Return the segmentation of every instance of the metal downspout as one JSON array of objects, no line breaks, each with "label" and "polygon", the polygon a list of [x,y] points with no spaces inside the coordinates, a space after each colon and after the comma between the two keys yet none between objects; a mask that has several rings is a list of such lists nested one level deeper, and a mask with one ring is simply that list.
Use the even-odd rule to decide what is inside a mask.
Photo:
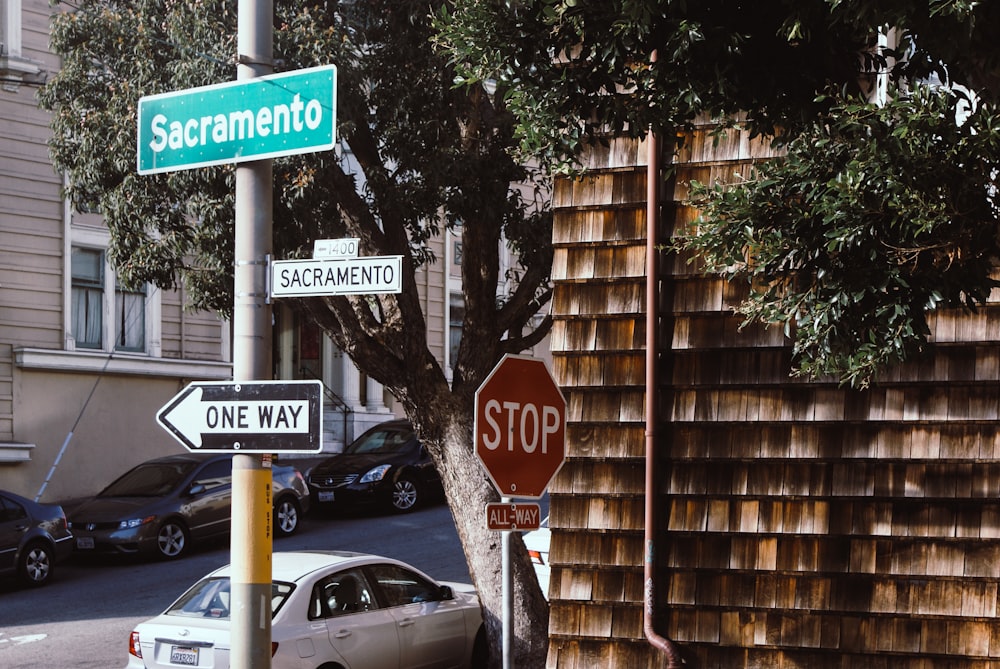
[{"label": "metal downspout", "polygon": [[[660,169],[659,138],[651,129],[647,136],[647,200],[646,297],[645,360],[645,458],[644,604],[643,629],[648,642],[655,648],[665,654],[668,660],[667,669],[680,669],[684,664],[676,645],[669,639],[658,633],[655,628],[655,539],[657,523],[655,446],[656,442],[656,414],[658,383],[657,369],[659,296],[657,250],[657,233],[660,220],[659,199],[659,176]],[[651,60],[655,62],[655,51]]]}]

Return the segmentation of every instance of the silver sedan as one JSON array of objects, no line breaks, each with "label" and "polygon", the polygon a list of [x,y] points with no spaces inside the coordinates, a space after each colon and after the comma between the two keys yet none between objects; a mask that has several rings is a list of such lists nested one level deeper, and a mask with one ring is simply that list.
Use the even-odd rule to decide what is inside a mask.
[{"label": "silver sedan", "polygon": [[[479,600],[470,585],[438,582],[403,562],[384,557],[348,552],[280,552],[272,556],[272,669],[312,669],[334,667],[357,669],[462,669],[485,666],[488,653]],[[127,669],[150,669],[162,667],[209,667],[223,669],[230,667],[230,569],[228,565],[205,576],[160,615],[137,626],[131,634]]]}]

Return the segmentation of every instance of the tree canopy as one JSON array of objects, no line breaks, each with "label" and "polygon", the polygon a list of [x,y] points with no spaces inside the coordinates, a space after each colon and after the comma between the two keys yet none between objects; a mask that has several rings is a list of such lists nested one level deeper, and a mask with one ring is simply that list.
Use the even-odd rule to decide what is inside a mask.
[{"label": "tree canopy", "polygon": [[[522,150],[555,169],[570,170],[582,144],[613,134],[641,134],[652,128],[671,137],[702,115],[741,120],[752,133],[772,136],[785,153],[738,183],[701,185],[694,190],[703,214],[695,229],[678,232],[676,248],[697,251],[715,272],[750,282],[750,297],[742,309],[748,318],[782,325],[794,340],[796,373],[834,376],[861,387],[876,379],[879,371],[918,352],[926,343],[928,309],[983,304],[993,286],[999,252],[996,187],[1000,148],[1000,40],[1000,4],[967,0],[781,0],[774,2],[654,0],[457,0],[451,9],[438,15],[442,41],[459,65],[462,82],[493,80],[517,117]],[[871,90],[880,75],[886,79],[886,99],[876,100]]]},{"label": "tree canopy", "polygon": [[[358,237],[362,255],[403,255],[403,289],[401,294],[296,298],[286,303],[320,326],[363,372],[382,383],[400,402],[438,465],[495,648],[500,634],[500,556],[482,518],[483,507],[499,498],[472,452],[474,391],[504,353],[519,353],[545,338],[551,320],[536,317],[551,297],[551,218],[546,199],[548,177],[512,159],[514,116],[482,87],[454,87],[456,75],[447,58],[432,47],[431,3],[414,0],[291,0],[274,3],[275,72],[336,64],[339,150],[274,159],[274,251],[277,258],[309,257],[315,239]],[[167,289],[183,285],[192,306],[228,313],[233,305],[234,165],[227,165],[140,176],[136,172],[136,114],[139,97],[236,79],[236,3],[226,0],[78,0],[53,20],[51,42],[64,64],[41,92],[42,105],[53,112],[51,150],[57,168],[68,175],[68,195],[78,207],[100,207],[111,233],[109,252],[119,280],[131,286],[148,282]],[[461,340],[449,375],[431,350],[418,285],[435,256],[431,242],[448,227],[461,237],[464,310]],[[517,583],[518,655],[528,664],[545,654],[547,608],[523,546],[512,562]],[[512,265],[500,257],[510,251]]]}]

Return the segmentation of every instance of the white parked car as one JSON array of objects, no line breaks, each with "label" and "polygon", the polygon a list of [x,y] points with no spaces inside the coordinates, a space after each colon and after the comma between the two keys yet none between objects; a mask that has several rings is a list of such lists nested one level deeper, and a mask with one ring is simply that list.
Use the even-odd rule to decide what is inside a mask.
[{"label": "white parked car", "polygon": [[532,562],[543,595],[548,599],[549,593],[551,568],[549,562],[550,538],[550,530],[548,526],[548,516],[539,524],[539,529],[524,533],[522,537]]},{"label": "white parked car", "polygon": [[[486,667],[488,650],[479,601],[471,585],[438,582],[403,562],[378,556],[344,552],[276,552],[272,560],[272,669],[382,669],[386,667],[459,669]],[[192,586],[162,614],[137,626],[131,634],[127,669],[194,667],[224,669],[230,667],[230,566],[226,566],[209,574]]]}]

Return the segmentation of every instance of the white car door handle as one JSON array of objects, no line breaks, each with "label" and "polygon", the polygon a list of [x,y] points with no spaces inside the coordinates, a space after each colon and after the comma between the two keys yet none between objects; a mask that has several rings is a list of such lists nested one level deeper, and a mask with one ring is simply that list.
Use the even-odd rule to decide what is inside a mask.
[{"label": "white car door handle", "polygon": [[410,626],[414,624],[416,622],[411,618],[405,618],[399,622],[399,626],[402,627]]},{"label": "white car door handle", "polygon": [[345,638],[351,636],[352,633],[351,630],[346,629],[342,629],[335,634],[335,638]]}]

